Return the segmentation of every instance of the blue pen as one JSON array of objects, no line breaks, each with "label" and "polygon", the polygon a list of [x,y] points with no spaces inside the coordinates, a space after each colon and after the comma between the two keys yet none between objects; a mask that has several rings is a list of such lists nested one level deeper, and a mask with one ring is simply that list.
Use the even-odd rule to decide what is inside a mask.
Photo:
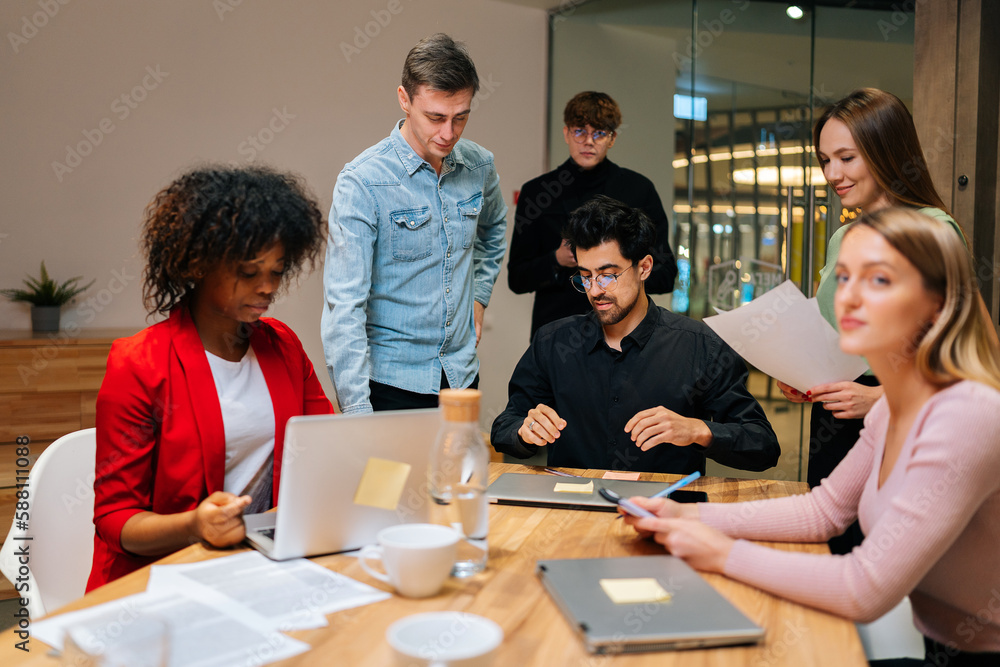
[{"label": "blue pen", "polygon": [[[680,489],[701,476],[700,472],[696,471],[655,494],[649,498],[658,498],[667,496],[674,491]],[[631,506],[636,510],[640,510],[644,512],[646,511],[633,505]],[[634,512],[630,511],[635,516],[645,516]],[[622,505],[627,501],[624,499],[617,504]],[[620,519],[623,515],[619,514],[616,518]],[[602,488],[601,492],[603,496],[605,491]],[[654,516],[647,512],[647,515]]]},{"label": "blue pen", "polygon": [[658,498],[667,496],[674,491],[680,489],[701,476],[700,472],[696,471],[671,485],[659,492],[649,497]]}]

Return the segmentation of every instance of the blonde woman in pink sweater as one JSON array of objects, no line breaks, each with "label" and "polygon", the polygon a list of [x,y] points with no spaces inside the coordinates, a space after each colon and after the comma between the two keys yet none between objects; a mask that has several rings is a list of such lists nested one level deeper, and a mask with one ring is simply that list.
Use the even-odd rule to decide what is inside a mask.
[{"label": "blonde woman in pink sweater", "polygon": [[[889,208],[863,217],[845,235],[836,268],[837,288],[835,307],[843,351],[865,356],[886,391],[868,414],[858,442],[826,481],[806,495],[746,503],[682,505],[668,500],[632,499],[660,517],[625,520],[642,533],[650,533],[671,552],[699,570],[721,573],[786,598],[865,623],[876,619],[909,595],[916,627],[924,634],[928,662],[937,666],[1000,665],[1000,356],[988,337],[990,324],[978,306],[977,289],[967,251],[951,227],[911,209]],[[867,538],[849,554],[841,556],[792,553],[766,548],[747,540],[821,542],[839,533],[857,517]]]}]

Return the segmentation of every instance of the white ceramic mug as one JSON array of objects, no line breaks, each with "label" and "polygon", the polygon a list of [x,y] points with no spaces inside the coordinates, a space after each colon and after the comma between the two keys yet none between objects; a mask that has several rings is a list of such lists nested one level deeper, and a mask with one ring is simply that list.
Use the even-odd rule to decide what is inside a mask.
[{"label": "white ceramic mug", "polygon": [[[378,544],[365,546],[358,555],[359,563],[368,574],[391,585],[403,596],[417,598],[434,595],[440,590],[450,573],[456,558],[458,541],[462,538],[460,534],[452,528],[434,524],[403,524],[382,529],[377,536]],[[370,557],[382,560],[385,573],[374,570],[367,562]]]},{"label": "white ceramic mug", "polygon": [[386,633],[387,640],[396,656],[399,667],[487,667],[493,663],[494,656],[503,639],[503,630],[492,620],[473,614],[451,611],[416,614],[402,619],[390,626]]}]

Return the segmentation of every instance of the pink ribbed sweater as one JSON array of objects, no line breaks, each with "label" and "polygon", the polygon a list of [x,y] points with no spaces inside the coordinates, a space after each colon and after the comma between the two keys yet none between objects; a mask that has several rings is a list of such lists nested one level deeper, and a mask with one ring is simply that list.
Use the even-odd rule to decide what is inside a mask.
[{"label": "pink ribbed sweater", "polygon": [[[859,441],[832,474],[809,494],[740,504],[700,504],[702,521],[738,539],[725,564],[725,574],[780,596],[859,621],[871,621],[888,611],[909,593],[917,627],[924,635],[967,651],[1000,651],[1000,392],[979,383],[963,381],[937,393],[923,406],[882,489],[877,487],[889,416],[887,401],[882,397],[868,414]],[[754,544],[747,539],[817,543],[839,533],[857,517],[866,536],[863,544],[844,556],[782,552]]]}]

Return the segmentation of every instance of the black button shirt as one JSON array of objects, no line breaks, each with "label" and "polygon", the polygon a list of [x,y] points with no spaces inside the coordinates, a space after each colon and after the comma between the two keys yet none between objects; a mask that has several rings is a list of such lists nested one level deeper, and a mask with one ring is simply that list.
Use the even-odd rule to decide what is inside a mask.
[{"label": "black button shirt", "polygon": [[[747,369],[741,358],[704,324],[673,313],[650,302],[644,320],[621,342],[621,352],[608,347],[595,313],[566,318],[542,327],[517,365],[510,380],[508,405],[492,425],[492,445],[499,451],[524,459],[536,453],[539,447],[527,444],[516,434],[529,410],[541,402],[553,408],[568,424],[556,442],[547,446],[549,466],[679,473],[704,472],[706,455],[725,465],[757,472],[776,465],[780,454],[778,441],[761,407],[746,389]],[[714,435],[709,447],[660,444],[643,453],[623,428],[637,412],[660,405],[685,417],[703,419]]]}]

